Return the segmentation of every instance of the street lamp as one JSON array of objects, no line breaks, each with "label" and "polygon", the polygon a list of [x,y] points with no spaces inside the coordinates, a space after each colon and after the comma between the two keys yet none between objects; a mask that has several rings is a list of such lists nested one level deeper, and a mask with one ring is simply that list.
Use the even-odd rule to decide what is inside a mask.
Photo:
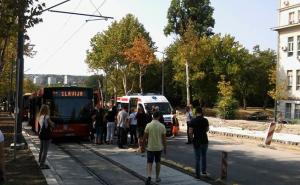
[{"label": "street lamp", "polygon": [[165,58],[164,55],[165,57],[165,52],[159,51],[155,51],[160,53],[164,56],[162,56],[161,67],[161,94],[164,95],[164,62]]}]

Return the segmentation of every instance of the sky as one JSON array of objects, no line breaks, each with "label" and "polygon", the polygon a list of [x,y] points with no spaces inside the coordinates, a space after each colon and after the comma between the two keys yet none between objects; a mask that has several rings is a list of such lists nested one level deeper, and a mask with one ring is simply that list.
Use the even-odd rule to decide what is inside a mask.
[{"label": "sky", "polygon": [[[86,57],[86,52],[90,47],[90,40],[96,34],[105,30],[114,21],[118,21],[123,18],[126,14],[130,13],[137,17],[140,23],[144,25],[145,29],[149,32],[159,51],[163,51],[169,44],[173,42],[174,38],[165,36],[163,30],[167,23],[167,13],[171,0],[72,0],[53,9],[54,10],[77,12],[91,14],[99,14],[106,16],[114,17],[114,20],[103,21],[92,21],[86,22],[87,17],[47,12],[42,14],[43,22],[38,24],[28,30],[28,34],[37,54],[32,58],[25,57],[25,74],[53,74],[76,75],[83,75],[85,76],[95,74],[88,69],[84,61]],[[253,47],[258,44],[262,49],[266,49],[270,48],[276,50],[277,37],[277,33],[270,29],[278,25],[278,0],[211,0],[211,4],[214,9],[215,26],[214,33],[229,34],[235,37],[242,45],[251,51]],[[49,7],[63,1],[63,0],[46,1],[46,7]],[[160,53],[157,53],[158,58],[162,57]]]}]

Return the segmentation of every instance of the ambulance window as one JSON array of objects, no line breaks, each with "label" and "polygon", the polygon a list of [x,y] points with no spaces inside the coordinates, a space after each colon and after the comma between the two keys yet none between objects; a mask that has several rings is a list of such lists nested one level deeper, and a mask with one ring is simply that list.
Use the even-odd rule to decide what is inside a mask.
[{"label": "ambulance window", "polygon": [[145,113],[145,111],[142,104],[139,103],[138,106],[138,108],[141,108]]}]

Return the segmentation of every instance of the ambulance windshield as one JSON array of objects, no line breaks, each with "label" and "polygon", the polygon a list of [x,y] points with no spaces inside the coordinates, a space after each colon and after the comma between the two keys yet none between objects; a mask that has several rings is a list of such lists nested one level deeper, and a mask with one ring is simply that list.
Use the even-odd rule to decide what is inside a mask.
[{"label": "ambulance windshield", "polygon": [[150,113],[152,113],[152,109],[155,107],[159,107],[159,111],[163,114],[165,115],[166,114],[171,114],[172,109],[169,103],[167,102],[158,102],[156,103],[146,103],[144,104],[147,112]]}]

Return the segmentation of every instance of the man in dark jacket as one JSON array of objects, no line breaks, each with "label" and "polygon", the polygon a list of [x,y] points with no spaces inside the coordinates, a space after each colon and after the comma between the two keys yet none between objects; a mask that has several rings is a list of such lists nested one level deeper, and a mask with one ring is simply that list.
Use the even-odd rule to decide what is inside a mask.
[{"label": "man in dark jacket", "polygon": [[[195,161],[196,177],[200,179],[200,175],[205,176],[207,176],[206,167],[206,157],[208,146],[208,138],[207,133],[209,129],[209,124],[207,119],[203,117],[202,107],[197,107],[196,110],[196,116],[195,118],[191,120],[190,127],[191,127],[190,131],[190,135],[192,138],[193,146],[194,144]],[[200,158],[201,160],[201,175],[200,172]]]},{"label": "man in dark jacket", "polygon": [[96,137],[95,138],[95,144],[102,144],[104,140],[105,142],[104,133],[104,129],[105,125],[104,120],[104,111],[101,105],[99,104],[97,104],[94,111],[93,112],[92,118],[94,121],[95,122],[94,125]]}]

